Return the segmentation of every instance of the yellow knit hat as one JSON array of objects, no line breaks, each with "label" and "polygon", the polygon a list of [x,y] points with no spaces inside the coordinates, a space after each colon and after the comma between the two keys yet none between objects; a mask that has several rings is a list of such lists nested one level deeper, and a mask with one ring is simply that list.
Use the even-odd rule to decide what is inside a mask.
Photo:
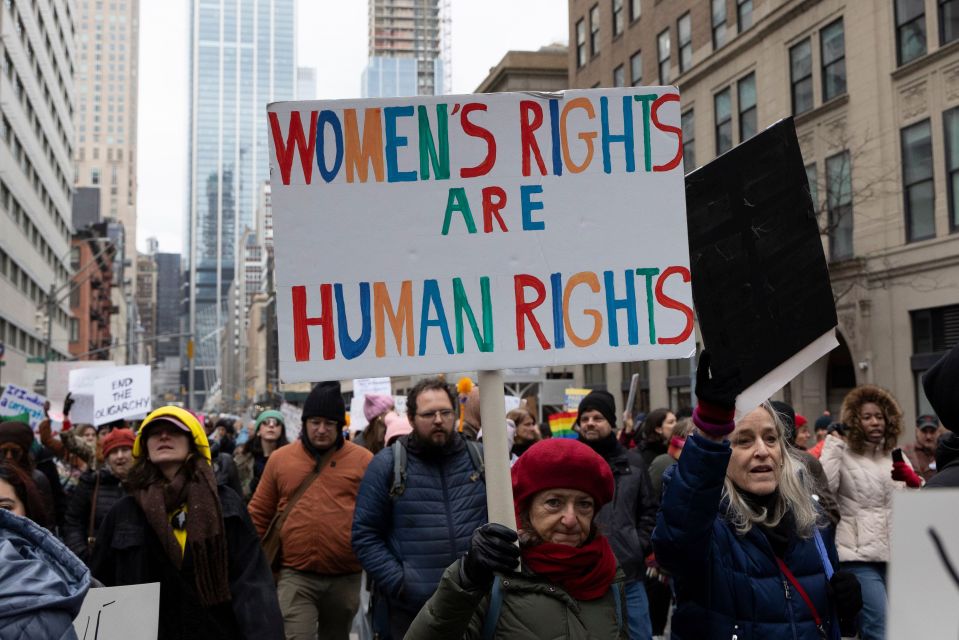
[{"label": "yellow knit hat", "polygon": [[163,406],[150,413],[140,426],[133,447],[133,458],[139,458],[145,454],[145,449],[141,442],[141,436],[152,422],[164,421],[172,423],[191,434],[194,442],[200,454],[205,458],[208,463],[212,463],[209,443],[206,434],[199,421],[193,414],[182,408],[174,406]]}]

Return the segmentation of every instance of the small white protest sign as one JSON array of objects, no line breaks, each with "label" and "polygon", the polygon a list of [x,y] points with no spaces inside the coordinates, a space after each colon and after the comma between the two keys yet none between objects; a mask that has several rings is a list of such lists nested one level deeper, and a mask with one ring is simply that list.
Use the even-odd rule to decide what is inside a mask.
[{"label": "small white protest sign", "polygon": [[106,587],[90,589],[73,624],[78,640],[156,640],[158,633],[160,590],[160,583],[151,583],[117,587]]},{"label": "small white protest sign", "polygon": [[889,638],[946,638],[959,636],[959,512],[954,508],[959,501],[959,490],[945,489],[929,489],[922,491],[906,491],[895,493],[893,500],[891,554],[888,579],[889,605],[887,634]]},{"label": "small white protest sign", "polygon": [[288,440],[291,443],[296,441],[299,437],[302,427],[302,409],[292,404],[283,402],[280,408],[280,411],[284,417],[285,432]]},{"label": "small white protest sign", "polygon": [[0,398],[0,416],[14,416],[26,413],[30,416],[30,427],[36,430],[38,423],[44,419],[44,405],[46,397],[19,386],[11,384],[7,384]]},{"label": "small white protest sign", "polygon": [[151,374],[150,367],[146,365],[132,365],[102,370],[102,374],[94,381],[94,417],[93,424],[97,426],[117,420],[144,417],[151,409]]},{"label": "small white protest sign", "polygon": [[63,403],[70,390],[70,372],[77,369],[108,368],[115,366],[113,362],[105,361],[60,361],[48,363],[48,382],[47,397],[50,402],[50,414],[51,418],[58,421],[62,420]]}]

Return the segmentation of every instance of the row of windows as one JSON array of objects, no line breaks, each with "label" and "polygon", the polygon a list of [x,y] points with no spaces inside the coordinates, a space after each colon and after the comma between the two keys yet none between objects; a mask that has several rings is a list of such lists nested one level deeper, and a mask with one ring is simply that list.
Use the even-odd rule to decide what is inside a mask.
[{"label": "row of windows", "polygon": [[[677,21],[676,25],[679,59],[679,70],[682,74],[692,66],[692,29],[690,12],[686,12]],[[711,26],[713,49],[717,50],[726,44],[728,37],[727,0],[711,0]],[[670,64],[671,42],[670,29],[668,28],[657,34],[657,55],[659,83],[665,85],[670,83]],[[599,55],[601,21],[599,3],[591,7],[588,14],[589,37],[588,46],[589,56]],[[584,67],[587,63],[587,20],[584,18],[576,22],[577,67]],[[753,0],[736,0],[737,32],[741,32],[752,26],[753,12]],[[622,34],[625,28],[625,15],[624,0],[609,0],[612,4],[612,30],[614,38]],[[630,14],[630,21],[638,20],[641,14],[641,0],[629,0]],[[641,60],[640,52],[636,52],[630,59]],[[633,74],[634,84],[638,84],[634,78],[642,76],[641,71]]]},{"label": "row of windows", "polygon": [[[6,277],[10,282],[39,308],[44,308],[47,302],[45,289],[31,277],[27,273],[15,260],[0,248],[0,276]],[[57,306],[55,319],[62,327],[66,328],[68,323],[68,315]]]},{"label": "row of windows", "polygon": [[26,211],[2,180],[0,180],[0,203],[23,233],[39,252],[46,262],[55,272],[59,280],[66,281],[69,277],[69,273],[59,256],[47,242],[43,235],[30,218]]},{"label": "row of windows", "polygon": [[69,230],[67,226],[57,214],[56,204],[43,183],[35,167],[30,161],[29,155],[18,137],[13,133],[13,129],[5,116],[0,115],[0,137],[7,145],[11,154],[17,162],[27,180],[32,186],[42,204],[64,237],[69,240]]},{"label": "row of windows", "polygon": [[[929,118],[901,129],[900,133],[902,160],[903,191],[907,241],[917,241],[935,237],[935,201],[932,123]],[[943,112],[942,122],[945,145],[945,170],[948,204],[949,232],[959,231],[959,106]]]},{"label": "row of windows", "polygon": [[[897,58],[899,65],[903,65],[927,53],[927,31],[924,0],[896,0],[894,4],[895,10]],[[938,10],[938,25],[939,45],[942,46],[959,39],[959,0],[937,0]]]},{"label": "row of windows", "polygon": [[[16,349],[30,356],[42,356],[44,351],[44,342],[32,336],[26,331],[23,330],[12,322],[0,317],[0,340],[6,347]],[[55,361],[64,359],[62,354],[52,349],[49,356],[50,360]]]},{"label": "row of windows", "polygon": [[[34,75],[42,89],[43,94],[49,109],[51,117],[55,122],[59,123],[60,119],[57,114],[50,89],[18,10],[17,3],[8,3],[12,16],[14,27],[21,40],[22,45],[27,55],[29,62],[33,67]],[[64,80],[58,66],[53,63],[55,59],[48,35],[44,35],[49,60],[57,81],[58,87],[69,117],[73,118],[73,106]],[[43,19],[38,6],[33,2],[38,26],[43,30]],[[65,146],[69,148],[65,132],[61,132]],[[68,59],[71,77],[73,73],[73,62]]]},{"label": "row of windows", "polygon": [[[53,147],[44,131],[31,100],[7,52],[4,52],[2,63],[9,81],[13,85],[25,116],[31,123],[37,140],[44,152],[51,168],[59,181],[64,197],[69,200],[70,194],[69,186],[56,158]],[[62,137],[65,134],[57,119],[59,131]],[[65,143],[64,139],[64,149],[69,149],[70,145]]]}]

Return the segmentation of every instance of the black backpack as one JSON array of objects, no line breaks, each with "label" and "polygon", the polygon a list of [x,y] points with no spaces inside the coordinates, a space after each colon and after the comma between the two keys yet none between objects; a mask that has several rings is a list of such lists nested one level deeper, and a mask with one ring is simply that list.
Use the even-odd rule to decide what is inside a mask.
[{"label": "black backpack", "polygon": [[[407,450],[400,441],[396,440],[392,443],[391,448],[394,457],[393,466],[393,482],[389,493],[390,497],[395,499],[404,493],[407,477]],[[485,480],[485,465],[483,459],[483,451],[482,446],[473,440],[465,440],[468,453],[474,468],[474,472],[470,477],[471,481]]]}]

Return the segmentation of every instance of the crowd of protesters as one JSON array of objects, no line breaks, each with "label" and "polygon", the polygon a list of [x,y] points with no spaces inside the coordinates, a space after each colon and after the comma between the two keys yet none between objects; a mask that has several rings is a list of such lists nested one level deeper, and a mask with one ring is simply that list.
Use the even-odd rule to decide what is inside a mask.
[{"label": "crowd of protesters", "polygon": [[835,638],[857,634],[865,640],[885,638],[892,496],[899,491],[959,486],[959,438],[946,428],[959,425],[959,353],[956,348],[926,374],[923,387],[934,410],[915,419],[914,442],[899,447],[909,424],[894,396],[880,387],[865,384],[847,393],[836,420],[827,413],[811,422],[783,402],[768,402],[736,418],[735,398],[742,389],[735,371],[702,355],[697,371],[695,411],[657,409],[636,420],[618,418],[612,394],[594,390],[579,403],[574,438],[552,438],[525,406],[506,414],[516,529],[488,522],[479,388],[427,377],[411,390],[403,413],[389,396],[367,395],[362,409],[368,426],[351,438],[340,383],[319,383],[306,397],[297,426],[278,410],[264,410],[252,420],[204,419],[181,407],[160,407],[138,424],[71,425],[69,398],[58,431],[45,419],[35,431],[25,422],[0,422],[0,638],[65,637],[89,587],[160,583],[159,638],[347,639],[359,628],[361,638],[636,638]]}]

